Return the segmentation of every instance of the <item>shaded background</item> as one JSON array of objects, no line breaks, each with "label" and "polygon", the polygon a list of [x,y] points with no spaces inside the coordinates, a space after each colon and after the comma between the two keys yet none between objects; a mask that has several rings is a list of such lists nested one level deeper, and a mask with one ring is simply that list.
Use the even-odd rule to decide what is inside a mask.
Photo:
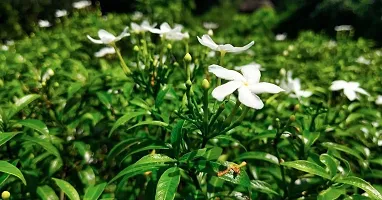
[{"label": "shaded background", "polygon": [[[92,0],[94,6],[99,6],[103,14],[110,12],[128,13],[138,10],[143,11],[151,8],[144,7],[148,1],[152,4],[168,4],[170,7],[172,3],[183,3],[185,8],[189,9],[192,14],[200,16],[210,11],[211,9],[224,3],[229,3],[238,11],[246,13],[251,13],[262,7],[273,7],[281,17],[281,20],[273,30],[276,33],[287,33],[289,38],[296,37],[301,30],[313,30],[317,32],[323,31],[327,34],[333,36],[335,35],[334,27],[341,24],[352,25],[355,29],[354,38],[362,37],[375,40],[378,47],[382,45],[382,0],[150,0]],[[54,23],[54,14],[57,9],[65,9],[71,12],[73,0],[0,0],[0,40],[18,39],[32,32],[36,24],[39,19],[46,19]]]}]

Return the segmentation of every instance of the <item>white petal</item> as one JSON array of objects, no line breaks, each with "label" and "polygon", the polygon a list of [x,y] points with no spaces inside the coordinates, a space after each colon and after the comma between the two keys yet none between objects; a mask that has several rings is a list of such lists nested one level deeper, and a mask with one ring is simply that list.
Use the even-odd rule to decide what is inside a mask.
[{"label": "white petal", "polygon": [[305,97],[305,98],[310,97],[313,93],[310,91],[306,91],[298,90],[300,91],[296,91],[296,95],[298,96]]},{"label": "white petal", "polygon": [[208,68],[209,72],[214,74],[218,77],[227,80],[245,81],[246,81],[244,77],[239,73],[233,70],[229,70],[222,67],[218,65],[210,65]]},{"label": "white petal", "polygon": [[246,87],[241,87],[238,89],[239,95],[239,101],[246,106],[249,107],[256,109],[262,109],[264,106],[263,102],[261,100],[258,96],[254,94]]},{"label": "white petal", "polygon": [[104,44],[109,44],[115,41],[116,37],[112,34],[108,32],[105,30],[102,29],[98,31],[98,35],[101,40]]},{"label": "white petal", "polygon": [[160,30],[164,32],[167,32],[172,30],[170,26],[167,22],[165,22],[160,25]]},{"label": "white petal", "polygon": [[362,88],[359,88],[359,87],[355,89],[356,92],[369,96],[370,96],[369,93]]},{"label": "white petal", "polygon": [[210,36],[206,34],[205,33],[202,37],[202,38],[197,37],[198,41],[203,45],[212,49],[213,50],[217,50],[218,45],[214,42]]},{"label": "white petal", "polygon": [[130,35],[131,34],[127,33],[129,27],[125,27],[125,28],[121,34],[117,37],[116,36],[115,41],[119,41],[120,40],[124,37],[126,37]]},{"label": "white petal", "polygon": [[131,29],[135,32],[140,32],[141,30],[141,26],[140,26],[137,24],[133,22],[131,22]]},{"label": "white petal", "polygon": [[260,70],[256,67],[252,65],[246,65],[241,68],[241,71],[244,77],[250,85],[257,83],[259,83],[261,75]]},{"label": "white petal", "polygon": [[350,101],[354,101],[356,98],[356,92],[354,90],[348,89],[345,88],[344,91],[344,93]]},{"label": "white petal", "polygon": [[225,51],[229,52],[232,52],[237,53],[242,52],[247,50],[252,46],[254,45],[254,41],[252,41],[246,45],[242,47],[234,47],[231,45],[232,47],[229,48]]},{"label": "white petal", "polygon": [[333,81],[331,87],[330,85],[330,90],[335,91],[343,89],[347,86],[347,82],[342,80],[335,80],[337,81]]},{"label": "white petal", "polygon": [[212,92],[212,96],[216,99],[220,101],[224,101],[223,100],[226,96],[231,94],[238,88],[242,85],[242,82],[238,81],[231,81],[215,88]]},{"label": "white petal", "polygon": [[270,93],[275,94],[280,92],[285,91],[285,90],[278,86],[274,84],[265,82],[261,82],[256,84],[250,85],[248,87],[250,91],[256,94],[266,93]]},{"label": "white petal", "polygon": [[102,44],[104,43],[100,40],[93,39],[93,38],[88,35],[87,34],[87,38],[93,42],[94,43],[98,44]]}]

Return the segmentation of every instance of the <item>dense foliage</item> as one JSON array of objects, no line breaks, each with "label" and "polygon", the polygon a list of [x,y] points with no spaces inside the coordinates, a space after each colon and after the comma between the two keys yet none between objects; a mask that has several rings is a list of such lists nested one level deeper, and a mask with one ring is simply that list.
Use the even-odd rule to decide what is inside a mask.
[{"label": "dense foliage", "polygon": [[[364,39],[352,40],[352,31],[339,31],[335,40],[307,31],[300,34],[296,40],[285,40],[279,35],[276,40],[271,30],[279,21],[279,16],[270,9],[265,9],[249,15],[237,14],[215,18],[202,17],[206,20],[222,22],[221,26],[209,34],[216,41],[241,46],[253,40],[255,44],[248,50],[238,54],[215,52],[199,43],[196,37],[207,33],[200,18],[188,18],[183,21],[190,37],[176,42],[149,32],[135,32],[129,27],[130,35],[108,45],[114,47],[118,53],[98,58],[93,54],[105,45],[94,44],[86,36],[95,38],[100,28],[117,35],[134,21],[140,24],[144,18],[159,24],[166,21],[173,27],[180,18],[189,14],[178,7],[165,8],[156,6],[154,12],[140,19],[136,16],[121,14],[100,15],[97,11],[77,10],[70,18],[61,19],[54,28],[37,30],[30,36],[0,51],[0,172],[0,191],[9,191],[11,199],[258,199],[296,199],[300,198],[319,199],[382,199],[381,166],[382,125],[381,110],[377,97],[382,94],[382,51],[373,47],[373,42]],[[223,81],[216,77],[209,66],[215,63],[231,70],[254,61],[262,66],[261,81],[283,86],[286,91],[275,94],[259,94],[265,105],[262,109],[253,109],[243,105],[235,92],[219,102],[212,91]],[[349,98],[349,92],[331,91],[332,82],[337,80],[356,81],[369,95],[358,94],[358,99]],[[228,16],[232,23],[224,23]]]}]

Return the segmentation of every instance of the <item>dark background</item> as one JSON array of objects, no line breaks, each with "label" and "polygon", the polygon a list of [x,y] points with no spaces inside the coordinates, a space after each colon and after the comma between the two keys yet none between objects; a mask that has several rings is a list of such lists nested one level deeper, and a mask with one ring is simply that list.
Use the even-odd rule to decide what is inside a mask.
[{"label": "dark background", "polygon": [[[375,40],[379,47],[382,43],[382,0],[240,0],[225,0],[230,1],[237,6],[237,10],[241,12],[249,13],[264,6],[271,6],[283,17],[281,21],[274,30],[275,33],[287,33],[289,38],[296,37],[301,30],[313,30],[318,32],[323,31],[331,36],[335,35],[334,27],[341,24],[352,25],[355,29],[355,38],[362,37]],[[0,0],[0,40],[5,41],[5,40],[22,38],[26,34],[30,34],[34,29],[36,22],[40,19],[46,19],[54,22],[54,14],[57,9],[65,9],[70,12],[72,8],[71,6],[74,0]],[[123,13],[134,12],[146,0],[92,0],[94,6],[100,6],[102,13],[115,12]],[[194,0],[194,7],[189,9],[195,15],[202,15],[207,12],[214,6],[219,6],[220,0]],[[182,1],[186,4],[191,1],[181,0],[151,0],[157,3],[168,3],[174,1]]]}]

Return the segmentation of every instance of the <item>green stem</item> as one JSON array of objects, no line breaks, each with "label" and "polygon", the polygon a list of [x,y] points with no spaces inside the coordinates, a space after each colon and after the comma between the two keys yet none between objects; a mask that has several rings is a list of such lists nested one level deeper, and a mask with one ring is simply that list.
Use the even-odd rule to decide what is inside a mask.
[{"label": "green stem", "polygon": [[208,119],[209,115],[208,104],[208,89],[204,89],[203,104],[204,117],[203,118],[204,129],[203,134],[203,141],[204,147],[206,143],[206,141],[205,141],[208,136],[209,132],[209,126]]},{"label": "green stem", "polygon": [[241,102],[237,100],[235,105],[229,116],[228,116],[224,122],[224,125],[229,126],[232,122],[233,119],[236,114],[237,111],[241,104]]},{"label": "green stem", "polygon": [[123,70],[126,75],[130,75],[131,73],[131,71],[127,66],[119,50],[115,44],[111,44],[111,45],[115,50],[118,57],[120,61],[121,66]]}]

